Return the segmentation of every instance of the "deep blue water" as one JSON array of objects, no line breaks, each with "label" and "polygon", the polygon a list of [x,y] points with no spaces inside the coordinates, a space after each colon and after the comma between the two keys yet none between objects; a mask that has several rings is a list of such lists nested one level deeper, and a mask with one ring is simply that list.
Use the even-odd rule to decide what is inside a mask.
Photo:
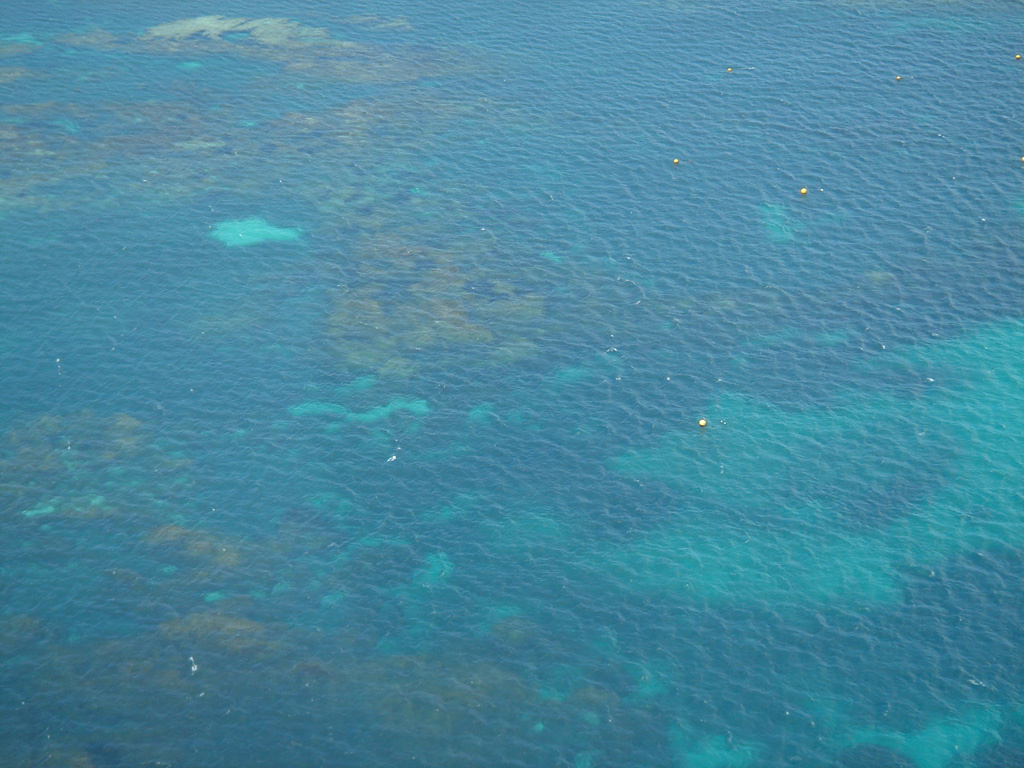
[{"label": "deep blue water", "polygon": [[364,2],[9,2],[0,14],[0,767],[430,766],[1000,768],[1024,765],[1024,142],[1021,138],[1024,10],[1018,3],[836,2]]}]

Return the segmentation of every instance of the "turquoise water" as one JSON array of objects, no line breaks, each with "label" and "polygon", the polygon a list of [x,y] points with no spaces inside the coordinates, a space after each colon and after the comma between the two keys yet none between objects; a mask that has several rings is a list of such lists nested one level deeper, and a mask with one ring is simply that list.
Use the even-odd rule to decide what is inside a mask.
[{"label": "turquoise water", "polygon": [[0,578],[0,767],[427,766],[1001,768],[1024,765],[1024,262],[1024,141],[1021,137],[1024,9],[1017,3],[901,2],[458,2],[81,3],[11,1],[0,7]]}]

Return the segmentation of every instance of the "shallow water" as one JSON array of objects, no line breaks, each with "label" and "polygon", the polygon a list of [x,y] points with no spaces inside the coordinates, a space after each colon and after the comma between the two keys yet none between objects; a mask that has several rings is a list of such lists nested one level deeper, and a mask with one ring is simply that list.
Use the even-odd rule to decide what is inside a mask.
[{"label": "shallow water", "polygon": [[281,0],[264,4],[8,3],[0,10],[0,346],[5,407],[0,414],[0,766],[679,766],[683,768],[1024,766],[1024,677],[1020,652],[1024,567],[1024,316],[1020,29],[1024,10],[1012,3],[620,3],[321,3]]}]

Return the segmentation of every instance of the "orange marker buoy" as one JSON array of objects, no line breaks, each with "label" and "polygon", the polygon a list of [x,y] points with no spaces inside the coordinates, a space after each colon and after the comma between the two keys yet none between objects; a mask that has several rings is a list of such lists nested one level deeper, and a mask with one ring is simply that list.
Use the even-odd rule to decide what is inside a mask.
[{"label": "orange marker buoy", "polygon": [[698,426],[703,428],[707,426],[707,422],[705,419],[701,418],[698,422]]},{"label": "orange marker buoy", "polygon": [[800,194],[802,195],[806,195],[808,191],[807,188],[801,188],[800,190]]}]

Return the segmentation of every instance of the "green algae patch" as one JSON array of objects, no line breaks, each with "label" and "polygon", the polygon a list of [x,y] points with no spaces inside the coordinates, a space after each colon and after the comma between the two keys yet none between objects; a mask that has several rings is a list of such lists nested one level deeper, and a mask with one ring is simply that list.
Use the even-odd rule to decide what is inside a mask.
[{"label": "green algae patch", "polygon": [[426,415],[430,410],[428,403],[421,399],[413,399],[395,398],[385,405],[379,406],[363,412],[355,412],[342,405],[320,402],[307,402],[290,407],[289,412],[293,417],[312,416],[326,416],[340,418],[350,423],[369,424],[385,419],[396,413],[407,412],[416,415]]},{"label": "green algae patch", "polygon": [[275,227],[259,217],[250,217],[245,219],[220,222],[214,226],[210,233],[211,237],[230,247],[236,247],[252,245],[264,242],[278,242],[299,240],[301,229]]}]

